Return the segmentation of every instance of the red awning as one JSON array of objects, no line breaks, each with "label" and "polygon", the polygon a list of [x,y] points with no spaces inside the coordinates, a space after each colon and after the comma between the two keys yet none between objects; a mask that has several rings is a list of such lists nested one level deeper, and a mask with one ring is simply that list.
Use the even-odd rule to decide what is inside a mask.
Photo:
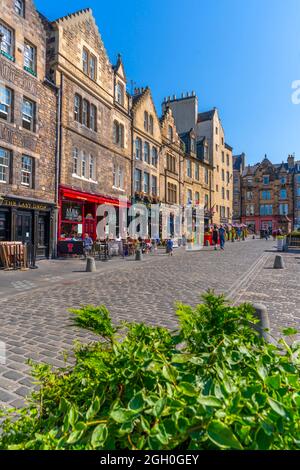
[{"label": "red awning", "polygon": [[121,200],[107,196],[99,195],[95,194],[87,193],[69,188],[64,186],[60,186],[60,192],[62,197],[66,199],[80,200],[98,204],[106,204],[121,207],[130,207],[130,203],[127,198]]}]

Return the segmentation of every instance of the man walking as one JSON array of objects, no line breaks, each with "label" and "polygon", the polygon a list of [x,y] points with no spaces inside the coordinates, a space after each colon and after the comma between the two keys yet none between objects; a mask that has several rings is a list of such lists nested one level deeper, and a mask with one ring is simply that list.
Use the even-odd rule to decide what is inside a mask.
[{"label": "man walking", "polygon": [[223,226],[222,225],[219,229],[219,233],[220,245],[221,250],[224,250],[225,242],[225,236],[226,232]]}]

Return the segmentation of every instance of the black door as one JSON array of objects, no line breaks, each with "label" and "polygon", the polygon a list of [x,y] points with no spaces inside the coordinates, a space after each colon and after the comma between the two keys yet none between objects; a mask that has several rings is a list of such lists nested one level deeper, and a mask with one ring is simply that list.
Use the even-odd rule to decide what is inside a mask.
[{"label": "black door", "polygon": [[38,217],[37,238],[38,236],[37,257],[42,257],[42,258],[50,256],[49,255],[49,216],[45,215],[39,215]]},{"label": "black door", "polygon": [[9,212],[7,211],[0,211],[0,242],[3,241],[8,241],[10,240],[9,231]]},{"label": "black door", "polygon": [[32,214],[29,212],[17,212],[16,229],[16,241],[20,241],[24,243],[33,243],[32,232]]}]

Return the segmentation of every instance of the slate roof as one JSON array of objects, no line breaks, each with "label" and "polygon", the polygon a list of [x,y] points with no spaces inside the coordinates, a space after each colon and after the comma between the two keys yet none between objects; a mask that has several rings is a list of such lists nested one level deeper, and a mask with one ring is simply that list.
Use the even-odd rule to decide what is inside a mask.
[{"label": "slate roof", "polygon": [[197,121],[198,123],[212,120],[216,111],[216,109],[214,109],[206,112],[198,113],[198,116]]}]

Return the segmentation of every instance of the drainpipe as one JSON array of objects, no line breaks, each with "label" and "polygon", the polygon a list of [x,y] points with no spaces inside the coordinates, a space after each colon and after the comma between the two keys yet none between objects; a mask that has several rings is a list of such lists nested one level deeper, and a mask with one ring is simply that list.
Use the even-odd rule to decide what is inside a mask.
[{"label": "drainpipe", "polygon": [[55,170],[55,202],[56,206],[55,213],[54,232],[53,243],[53,249],[52,256],[54,259],[57,258],[58,228],[58,218],[59,190],[59,186],[61,167],[61,157],[62,125],[61,127],[62,108],[61,103],[62,99],[63,79],[63,75],[61,75],[61,86],[57,88],[57,115],[56,138],[56,147]]}]

